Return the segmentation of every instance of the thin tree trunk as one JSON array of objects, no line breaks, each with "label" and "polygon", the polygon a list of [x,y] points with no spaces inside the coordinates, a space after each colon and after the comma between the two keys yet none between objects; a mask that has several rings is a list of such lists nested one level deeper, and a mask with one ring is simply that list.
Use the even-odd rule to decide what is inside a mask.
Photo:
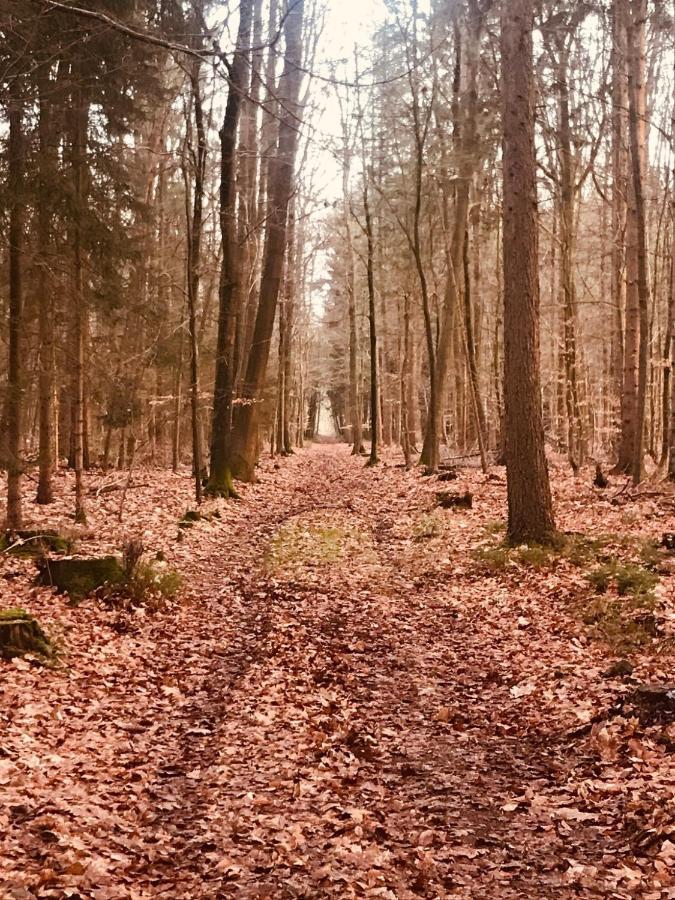
[{"label": "thin tree trunk", "polygon": [[363,198],[367,247],[366,265],[369,312],[370,378],[371,445],[368,465],[373,466],[378,464],[378,431],[379,423],[377,337],[374,277],[374,246],[372,222],[367,183],[367,175],[364,174]]},{"label": "thin tree trunk", "polygon": [[84,457],[85,357],[85,321],[86,311],[84,289],[82,223],[85,201],[85,162],[88,116],[88,106],[81,87],[77,86],[74,92],[72,151],[72,169],[74,204],[72,248],[73,254],[72,264],[73,340],[73,402],[72,435],[73,461],[75,473],[75,522],[86,523],[83,476]]},{"label": "thin tree trunk", "polygon": [[631,165],[634,197],[637,246],[637,286],[639,333],[636,423],[632,461],[632,477],[634,484],[641,483],[644,475],[644,433],[647,390],[649,343],[649,288],[647,272],[646,225],[645,203],[643,183],[644,173],[644,112],[645,108],[644,59],[645,26],[647,11],[646,0],[633,0],[631,12],[629,76],[629,125]]},{"label": "thin tree trunk", "polygon": [[207,148],[200,79],[201,75],[201,61],[195,60],[189,75],[194,109],[196,136],[196,148],[193,154],[194,172],[194,185],[192,209],[188,224],[187,281],[188,327],[190,346],[190,387],[193,469],[196,503],[202,503],[202,447],[199,410],[199,366],[197,330],[197,310],[201,273],[201,251],[203,224],[204,185],[206,166]]},{"label": "thin tree trunk", "polygon": [[39,379],[38,383],[39,405],[39,475],[36,502],[40,504],[50,504],[53,500],[52,476],[54,467],[54,439],[53,435],[54,417],[54,382],[55,360],[54,333],[54,301],[49,270],[50,216],[53,168],[50,148],[51,132],[50,101],[45,96],[48,81],[42,74],[39,83],[39,169],[40,201],[38,209],[38,255],[39,353]]},{"label": "thin tree trunk", "polygon": [[610,375],[611,400],[614,424],[618,431],[621,426],[620,399],[622,395],[624,355],[623,334],[623,310],[625,291],[625,249],[627,181],[626,176],[627,157],[625,140],[627,99],[626,94],[626,63],[625,0],[614,0],[612,22],[613,47],[612,52],[612,234],[611,269],[612,329]]},{"label": "thin tree trunk", "polygon": [[6,526],[9,530],[22,528],[22,465],[21,456],[22,434],[22,388],[23,384],[22,361],[23,290],[22,280],[24,215],[22,194],[25,163],[25,154],[23,130],[23,107],[17,76],[12,79],[9,106],[8,166],[9,212],[9,333],[7,401],[6,412],[8,461],[7,506]]}]

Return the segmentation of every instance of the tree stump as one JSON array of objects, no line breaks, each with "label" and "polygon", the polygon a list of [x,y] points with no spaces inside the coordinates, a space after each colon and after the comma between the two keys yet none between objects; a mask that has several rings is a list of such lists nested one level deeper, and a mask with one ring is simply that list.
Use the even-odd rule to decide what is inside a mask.
[{"label": "tree stump", "polygon": [[454,508],[461,508],[468,509],[472,508],[473,499],[471,493],[467,492],[462,494],[458,493],[442,492],[436,493],[436,502],[438,506],[445,509]]},{"label": "tree stump", "polygon": [[642,725],[669,725],[675,722],[675,684],[642,684],[637,687],[635,691],[625,699],[633,708]]},{"label": "tree stump", "polygon": [[457,480],[459,476],[457,470],[453,468],[441,472],[438,476],[438,482],[447,482]]},{"label": "tree stump", "polygon": [[5,552],[14,556],[37,556],[47,552],[58,554],[64,554],[71,551],[71,542],[66,538],[53,531],[23,529],[7,531],[0,535],[0,552]]},{"label": "tree stump", "polygon": [[18,607],[0,611],[0,656],[5,659],[10,659],[30,653],[49,659],[54,656],[54,650],[48,638],[37,621],[24,610]]},{"label": "tree stump", "polygon": [[76,558],[54,559],[46,558],[38,562],[39,583],[54,586],[59,593],[66,593],[73,601],[79,601],[104,585],[115,585],[123,583],[126,575],[118,557],[107,556],[98,558]]}]

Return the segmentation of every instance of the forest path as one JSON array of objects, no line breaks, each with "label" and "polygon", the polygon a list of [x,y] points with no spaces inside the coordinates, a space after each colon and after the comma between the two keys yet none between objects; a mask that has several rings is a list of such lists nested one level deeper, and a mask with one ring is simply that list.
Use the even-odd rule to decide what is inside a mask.
[{"label": "forest path", "polygon": [[[183,897],[489,897],[569,895],[605,896],[604,890],[580,885],[566,887],[564,869],[600,861],[595,857],[568,862],[570,844],[597,858],[603,853],[581,814],[573,823],[522,821],[532,797],[556,789],[566,774],[532,719],[522,718],[522,699],[514,696],[511,660],[524,652],[531,637],[522,631],[523,608],[513,595],[510,606],[470,603],[475,584],[463,592],[461,565],[449,598],[447,571],[439,576],[425,553],[425,541],[438,522],[411,477],[397,468],[367,470],[342,447],[326,445],[284,461],[282,475],[267,474],[242,505],[239,529],[225,541],[223,566],[214,558],[197,595],[212,596],[212,583],[226,574],[235,596],[209,607],[209,629],[194,645],[198,668],[210,664],[177,712],[176,755],[147,788],[148,797],[159,797],[152,822],[162,838],[154,861],[137,869],[137,877],[156,879],[158,893]],[[460,554],[468,536],[469,514],[443,515],[443,536]]]},{"label": "forest path", "polygon": [[641,873],[631,865],[624,836],[613,818],[620,806],[609,777],[591,782],[598,764],[585,743],[564,738],[566,731],[610,703],[602,693],[589,701],[589,683],[606,664],[596,646],[579,643],[580,623],[567,613],[564,583],[555,575],[521,568],[512,575],[479,570],[471,549],[493,531],[504,507],[504,478],[466,474],[477,501],[472,510],[453,512],[434,509],[435,481],[390,465],[368,470],[342,446],[320,445],[266,468],[241,503],[215,504],[222,518],[195,523],[172,552],[190,587],[190,601],[135,626],[133,620],[104,628],[97,608],[78,610],[79,621],[91,614],[90,646],[43,703],[33,702],[17,716],[25,748],[24,773],[0,817],[0,854],[8,863],[2,897],[94,898],[381,898],[639,897]]}]

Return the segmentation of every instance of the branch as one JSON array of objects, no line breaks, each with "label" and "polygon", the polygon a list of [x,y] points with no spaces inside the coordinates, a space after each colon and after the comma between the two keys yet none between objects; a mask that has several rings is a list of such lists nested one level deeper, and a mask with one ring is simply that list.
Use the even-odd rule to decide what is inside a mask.
[{"label": "branch", "polygon": [[42,6],[49,10],[61,11],[77,15],[81,17],[92,19],[106,25],[111,28],[136,40],[164,48],[173,52],[183,53],[201,59],[214,55],[221,56],[220,51],[198,51],[186,45],[170,41],[148,32],[137,30],[103,13],[75,6],[55,0],[32,0],[30,1]]}]

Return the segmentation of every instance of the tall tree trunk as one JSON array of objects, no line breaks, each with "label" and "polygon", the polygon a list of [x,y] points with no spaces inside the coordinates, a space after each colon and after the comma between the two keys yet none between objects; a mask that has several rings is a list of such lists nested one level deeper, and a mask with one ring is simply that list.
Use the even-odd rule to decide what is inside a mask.
[{"label": "tall tree trunk", "polygon": [[22,462],[21,458],[22,440],[22,389],[23,385],[22,364],[23,287],[22,280],[24,215],[23,200],[23,183],[25,164],[25,149],[23,131],[23,106],[17,75],[11,79],[9,105],[8,168],[9,209],[9,333],[7,401],[6,413],[8,461],[7,506],[6,524],[8,529],[18,529],[22,527]]},{"label": "tall tree trunk", "polygon": [[342,172],[342,187],[343,191],[342,204],[343,224],[345,231],[346,252],[345,263],[345,277],[348,306],[349,331],[349,417],[351,426],[352,448],[352,455],[359,455],[362,447],[362,416],[359,398],[358,359],[358,338],[355,281],[354,247],[351,226],[351,215],[349,206],[350,174],[350,159],[351,149],[348,145],[348,131],[347,122],[343,120],[343,136],[345,145]]},{"label": "tall tree trunk", "polygon": [[233,400],[236,362],[234,356],[237,322],[236,306],[238,278],[235,179],[236,165],[236,138],[246,74],[246,49],[251,28],[253,0],[243,0],[240,5],[240,18],[235,52],[229,74],[229,91],[222,126],[219,133],[221,150],[220,185],[220,224],[223,252],[219,289],[219,310],[215,368],[210,469],[207,493],[218,496],[237,496],[233,485],[230,455],[231,451]]},{"label": "tall tree trunk", "polygon": [[207,147],[200,79],[201,75],[201,60],[194,60],[189,74],[194,112],[196,136],[196,147],[193,152],[194,183],[193,187],[192,210],[188,212],[187,284],[188,328],[190,347],[190,394],[194,484],[196,503],[202,503],[202,446],[199,410],[199,366],[197,328],[197,311],[201,273],[201,253],[203,222],[203,207],[204,199]]},{"label": "tall tree trunk", "polygon": [[364,173],[363,199],[365,220],[365,232],[367,245],[366,266],[367,279],[370,357],[370,400],[371,444],[368,465],[373,466],[378,463],[379,396],[378,385],[377,331],[374,278],[374,245],[372,219],[367,182],[367,174]]},{"label": "tall tree trunk", "polygon": [[486,451],[486,427],[484,411],[481,397],[477,358],[472,303],[471,280],[469,265],[469,233],[467,229],[465,236],[463,255],[464,289],[463,293],[464,305],[464,322],[466,357],[470,380],[473,405],[476,423],[476,435],[477,439],[482,471],[487,474],[488,468],[488,463]]},{"label": "tall tree trunk", "polygon": [[[471,185],[480,160],[477,129],[478,99],[478,74],[480,55],[480,45],[483,28],[483,14],[477,2],[470,0],[466,25],[462,28],[456,22],[455,33],[457,60],[455,77],[453,113],[454,123],[454,138],[459,161],[459,171],[455,191],[454,215],[449,246],[446,250],[447,269],[446,282],[434,371],[435,383],[431,392],[430,410],[420,461],[433,470],[438,464],[440,439],[442,431],[442,406],[446,391],[452,348],[452,337],[460,301],[465,239],[468,225],[468,216]],[[470,347],[465,341],[463,349],[467,353],[474,353],[473,340]],[[444,183],[443,190],[447,192],[449,188]],[[478,416],[478,406],[473,406]],[[483,406],[477,396],[478,405]]]},{"label": "tall tree trunk", "polygon": [[268,216],[259,301],[252,341],[242,392],[242,402],[233,429],[230,450],[230,467],[233,475],[244,481],[255,481],[255,466],[257,462],[259,406],[266,374],[284,259],[289,204],[293,188],[293,177],[300,119],[299,93],[302,80],[302,36],[304,0],[297,0],[287,11],[284,26],[286,43],[284,67],[277,92],[280,101],[279,130],[277,153],[270,161],[268,176],[270,206]]},{"label": "tall tree trunk", "polygon": [[[625,137],[627,100],[626,91],[626,43],[625,0],[614,0],[612,21],[612,210],[611,294],[612,306],[612,330],[610,376],[611,380],[611,400],[614,422],[620,434],[621,424],[621,400],[623,388],[624,344],[623,337],[623,311],[625,292],[625,256],[627,180],[626,175],[627,154]],[[625,469],[628,461],[619,459],[620,468]]]},{"label": "tall tree trunk", "polygon": [[[84,460],[85,388],[85,318],[87,314],[84,292],[84,275],[83,220],[86,200],[85,175],[87,144],[88,106],[81,86],[77,85],[74,90],[72,116],[72,170],[74,205],[72,227],[72,292],[73,314],[72,352],[73,358],[73,395],[71,401],[73,405],[72,427],[73,433],[71,438],[75,476],[75,522],[86,523],[83,476]],[[80,75],[76,69],[76,78]]]},{"label": "tall tree trunk", "polygon": [[[671,187],[672,192],[671,199],[672,222],[671,227],[671,242],[669,316],[670,334],[671,332],[669,363],[668,369],[671,389],[669,409],[666,413],[666,404],[665,393],[667,389],[665,378],[664,379],[664,434],[669,433],[669,453],[668,476],[671,481],[675,481],[675,159],[673,165]],[[673,103],[671,123],[671,134],[675,135],[675,62],[674,60],[673,75]]]},{"label": "tall tree trunk", "polygon": [[635,214],[637,265],[637,287],[639,334],[636,421],[632,459],[632,478],[635,485],[642,481],[644,473],[644,433],[647,390],[649,346],[649,289],[647,269],[646,222],[644,187],[645,125],[645,87],[644,79],[645,29],[647,13],[647,0],[632,0],[631,9],[628,100],[629,98],[629,126],[632,181],[635,206]]},{"label": "tall tree trunk", "polygon": [[527,541],[548,542],[555,533],[550,487],[544,446],[539,367],[539,305],[537,208],[534,133],[533,0],[512,0],[502,7],[501,26],[503,145],[504,318],[505,368],[504,382],[509,540],[516,543]]},{"label": "tall tree trunk", "polygon": [[563,356],[565,372],[565,402],[567,414],[567,451],[572,468],[583,465],[586,453],[583,438],[584,429],[580,411],[577,343],[577,311],[576,288],[574,274],[577,222],[575,196],[575,164],[572,151],[572,138],[569,101],[569,52],[565,36],[557,39],[559,56],[557,78],[559,101],[560,208],[560,270],[563,304]]},{"label": "tall tree trunk", "polygon": [[53,500],[52,478],[54,466],[54,382],[55,360],[54,329],[54,302],[51,279],[49,273],[49,252],[52,205],[50,201],[54,171],[51,147],[51,126],[50,101],[46,94],[48,83],[47,77],[42,72],[39,79],[39,176],[40,202],[38,208],[38,298],[39,320],[39,379],[38,383],[39,405],[39,475],[36,502],[40,504],[50,504]]}]

